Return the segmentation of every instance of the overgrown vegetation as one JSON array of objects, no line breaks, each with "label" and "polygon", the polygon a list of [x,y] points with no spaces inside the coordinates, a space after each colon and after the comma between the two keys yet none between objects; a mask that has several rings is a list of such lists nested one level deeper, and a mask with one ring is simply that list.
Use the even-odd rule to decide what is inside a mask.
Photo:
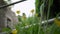
[{"label": "overgrown vegetation", "polygon": [[[43,0],[36,0],[36,12],[34,16],[26,18],[26,16],[23,12],[23,16],[18,15],[17,18],[18,16],[19,23],[15,26],[17,31],[17,34],[60,34],[60,20],[58,18],[54,18],[56,19],[52,22],[53,24],[49,26],[48,23],[48,22],[47,20],[47,24],[43,26],[42,25],[42,18],[41,20],[42,16],[42,15],[44,11],[43,12],[44,8],[44,5],[45,1]],[[43,18],[48,20],[50,18],[49,17],[50,7],[53,3],[53,1],[51,0],[49,0],[48,5],[47,9],[48,7],[47,14],[48,14],[46,18],[45,17]],[[33,13],[35,11],[33,10],[30,12]],[[46,16],[46,15],[45,14],[45,16]]]}]

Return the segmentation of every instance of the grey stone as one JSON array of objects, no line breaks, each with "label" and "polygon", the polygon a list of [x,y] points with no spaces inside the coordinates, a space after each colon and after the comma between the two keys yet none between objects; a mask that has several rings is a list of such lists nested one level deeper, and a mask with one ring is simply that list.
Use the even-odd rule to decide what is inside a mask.
[{"label": "grey stone", "polygon": [[[15,14],[15,13],[11,11],[11,7],[5,7],[7,8],[0,9],[0,32],[1,32],[3,28],[7,27],[7,26],[12,29],[16,27],[13,26],[16,25],[18,23],[18,19]],[[6,3],[2,0],[0,0],[0,7],[7,4],[8,3]]]}]

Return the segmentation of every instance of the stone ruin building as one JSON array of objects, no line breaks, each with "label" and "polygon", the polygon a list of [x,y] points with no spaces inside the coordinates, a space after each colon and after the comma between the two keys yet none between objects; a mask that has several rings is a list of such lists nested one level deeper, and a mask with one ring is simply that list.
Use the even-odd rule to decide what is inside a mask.
[{"label": "stone ruin building", "polygon": [[[18,23],[18,18],[16,17],[14,12],[12,12],[10,7],[8,7],[0,9],[0,32],[1,32],[3,28],[7,27],[8,29],[8,27],[12,29],[14,28],[14,25]],[[4,5],[7,5],[7,3],[6,3],[2,0],[0,0],[0,7]]]}]

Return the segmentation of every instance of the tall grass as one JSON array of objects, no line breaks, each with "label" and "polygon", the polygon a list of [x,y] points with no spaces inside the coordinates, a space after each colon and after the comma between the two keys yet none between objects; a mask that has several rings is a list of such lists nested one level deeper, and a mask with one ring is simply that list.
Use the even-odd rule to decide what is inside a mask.
[{"label": "tall grass", "polygon": [[[48,10],[47,10],[47,23],[45,24],[44,25],[42,24],[42,20],[43,20],[42,17],[43,17],[43,12],[44,12],[44,3],[45,3],[45,0],[42,1],[42,0],[40,0],[41,1],[41,3],[38,0],[36,0],[36,10],[37,12],[36,13],[37,15],[32,15],[32,17],[28,17],[27,19],[26,16],[18,16],[19,23],[17,25],[15,25],[16,29],[18,31],[17,34],[60,34],[60,27],[58,27],[54,22],[52,22],[53,23],[52,25],[48,25],[49,13],[50,12],[50,7],[52,5],[53,2],[53,0],[50,0],[48,1]],[[40,17],[38,17],[39,12],[41,14]],[[40,6],[39,9],[38,6]],[[46,19],[46,17],[43,18]],[[40,5],[38,5],[40,3]],[[34,12],[33,10],[32,12]],[[60,23],[60,20],[59,23]],[[43,26],[42,26],[43,25]]]}]

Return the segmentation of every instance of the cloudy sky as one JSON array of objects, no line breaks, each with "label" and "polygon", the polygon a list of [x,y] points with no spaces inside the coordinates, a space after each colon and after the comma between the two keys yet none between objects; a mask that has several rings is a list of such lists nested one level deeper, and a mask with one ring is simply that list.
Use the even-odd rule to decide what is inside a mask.
[{"label": "cloudy sky", "polygon": [[[32,15],[30,11],[33,9],[35,9],[35,0],[29,0],[16,4],[12,7],[12,11],[16,13],[16,11],[19,10],[20,12],[21,17],[23,12],[24,13],[25,13],[27,17]],[[12,0],[12,2],[21,1],[19,0]],[[16,14],[16,15],[17,15],[18,14]]]}]

